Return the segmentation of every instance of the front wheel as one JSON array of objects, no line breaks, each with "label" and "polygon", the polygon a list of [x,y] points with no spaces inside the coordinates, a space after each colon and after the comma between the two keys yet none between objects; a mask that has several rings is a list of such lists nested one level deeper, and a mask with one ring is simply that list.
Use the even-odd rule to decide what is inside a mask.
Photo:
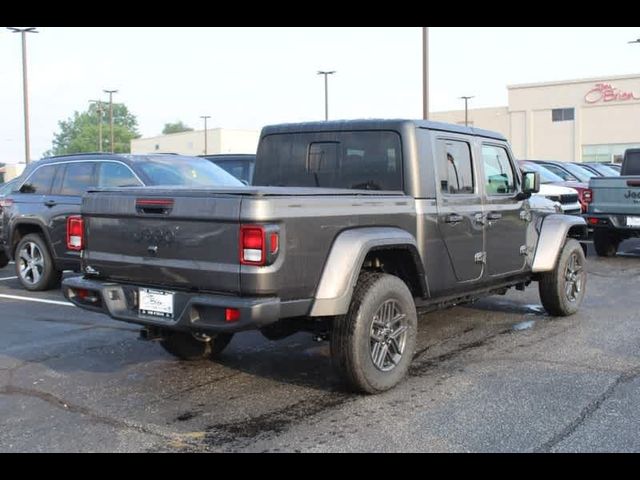
[{"label": "front wheel", "polygon": [[417,312],[411,292],[405,283],[397,277],[383,273],[362,272],[356,286],[348,313],[335,319],[333,325],[331,335],[331,354],[333,363],[353,390],[366,393],[378,393],[392,388],[404,378],[411,363],[416,344],[417,322]]},{"label": "front wheel", "polygon": [[160,342],[161,346],[169,353],[174,356],[183,360],[192,361],[211,359],[221,353],[231,341],[233,334],[219,334],[212,336],[204,336],[187,332],[169,332]]},{"label": "front wheel", "polygon": [[579,242],[573,239],[568,239],[564,245],[554,270],[541,274],[539,281],[539,292],[542,305],[551,316],[568,316],[576,313],[584,297],[587,279],[585,255]]}]

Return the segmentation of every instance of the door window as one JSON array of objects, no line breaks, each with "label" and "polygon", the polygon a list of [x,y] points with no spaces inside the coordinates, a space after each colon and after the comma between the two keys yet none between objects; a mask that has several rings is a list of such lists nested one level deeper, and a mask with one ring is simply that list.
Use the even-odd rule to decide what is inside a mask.
[{"label": "door window", "polygon": [[470,146],[467,142],[454,140],[446,140],[442,139],[438,141],[438,170],[440,189],[443,194],[453,195],[460,194],[474,194],[475,187]]},{"label": "door window", "polygon": [[20,192],[34,194],[47,195],[50,193],[52,184],[56,169],[55,165],[50,165],[48,166],[44,166],[36,170],[21,187]]},{"label": "door window", "polygon": [[485,187],[487,195],[493,196],[496,195],[507,195],[515,193],[516,189],[515,178],[514,172],[506,150],[502,147],[491,145],[483,145],[482,148],[485,176]]},{"label": "door window", "polygon": [[78,196],[83,195],[90,187],[95,186],[93,173],[94,169],[94,163],[90,162],[82,162],[78,163],[71,163],[67,164],[65,173],[60,194],[63,195]]}]

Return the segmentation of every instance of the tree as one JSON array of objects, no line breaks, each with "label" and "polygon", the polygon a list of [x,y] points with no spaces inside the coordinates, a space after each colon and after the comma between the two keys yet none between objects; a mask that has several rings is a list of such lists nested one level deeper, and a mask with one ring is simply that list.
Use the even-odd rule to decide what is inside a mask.
[{"label": "tree", "polygon": [[[54,133],[53,146],[45,155],[60,155],[76,153],[103,151],[111,152],[111,141],[108,102],[102,103],[103,111],[101,116],[98,110],[98,106],[94,103],[84,112],[75,111],[72,117],[58,122],[60,132]],[[113,104],[114,139],[114,153],[129,153],[131,140],[139,137],[136,115],[131,114],[124,104]],[[99,121],[102,121],[102,150],[99,145]]]},{"label": "tree", "polygon": [[170,134],[191,131],[195,130],[194,129],[185,125],[182,121],[178,121],[174,123],[166,123],[161,133],[165,135]]}]

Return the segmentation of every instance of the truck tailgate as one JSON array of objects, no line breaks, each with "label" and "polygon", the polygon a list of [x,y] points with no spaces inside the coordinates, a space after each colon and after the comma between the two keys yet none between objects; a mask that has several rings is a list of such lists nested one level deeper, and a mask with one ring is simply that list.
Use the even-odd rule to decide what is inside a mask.
[{"label": "truck tailgate", "polygon": [[640,177],[623,177],[608,177],[592,178],[590,181],[590,187],[593,192],[593,200],[589,208],[589,213],[600,213],[640,215]]},{"label": "truck tailgate", "polygon": [[147,285],[238,294],[240,270],[238,259],[239,214],[242,197],[238,195],[211,192],[197,195],[175,191],[158,191],[152,192],[137,190],[131,191],[90,193],[84,196],[82,214],[84,218],[87,241],[83,255],[83,271],[110,280]]}]

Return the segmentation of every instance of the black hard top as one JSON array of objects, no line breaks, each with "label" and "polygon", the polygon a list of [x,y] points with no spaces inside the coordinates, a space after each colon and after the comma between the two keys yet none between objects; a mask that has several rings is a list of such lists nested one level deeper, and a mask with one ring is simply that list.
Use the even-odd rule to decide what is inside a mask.
[{"label": "black hard top", "polygon": [[399,119],[362,119],[358,120],[343,120],[297,123],[282,124],[263,127],[262,136],[276,134],[297,132],[301,133],[310,132],[319,132],[328,131],[332,132],[346,130],[387,130],[402,131],[408,127],[420,128],[485,137],[504,141],[508,140],[503,135],[497,132],[454,124],[440,122],[421,120]]}]

